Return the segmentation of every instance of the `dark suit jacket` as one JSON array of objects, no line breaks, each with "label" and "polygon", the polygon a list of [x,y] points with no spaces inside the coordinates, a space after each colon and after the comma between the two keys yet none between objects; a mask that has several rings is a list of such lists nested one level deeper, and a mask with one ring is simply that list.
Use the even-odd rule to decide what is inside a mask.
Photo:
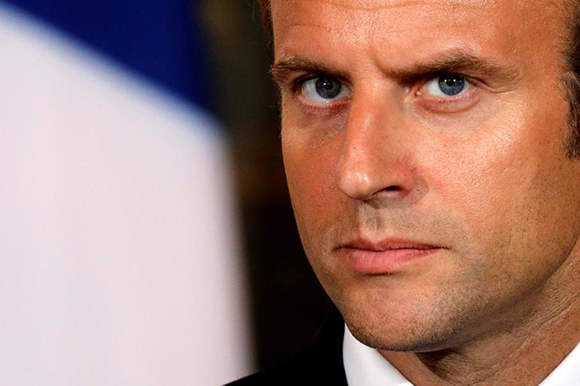
[{"label": "dark suit jacket", "polygon": [[309,385],[332,386],[347,386],[346,377],[343,364],[342,348],[344,332],[344,321],[337,310],[333,310],[313,340],[303,349],[296,354],[272,368],[247,377],[232,383],[226,386],[259,386],[263,385],[274,386],[298,386]]}]

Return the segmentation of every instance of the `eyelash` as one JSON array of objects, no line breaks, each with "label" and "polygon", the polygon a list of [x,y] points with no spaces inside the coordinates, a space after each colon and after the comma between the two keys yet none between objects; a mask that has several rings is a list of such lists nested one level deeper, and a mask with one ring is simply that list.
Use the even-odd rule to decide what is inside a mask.
[{"label": "eyelash", "polygon": [[[479,99],[479,92],[483,87],[482,83],[476,79],[459,73],[439,73],[424,77],[419,86],[412,94],[418,97],[418,102],[419,106],[437,113],[460,113],[473,106]],[[423,91],[428,82],[443,76],[457,76],[463,78],[468,85],[468,89],[455,96],[441,97],[430,95],[424,97]]]},{"label": "eyelash", "polygon": [[327,74],[321,73],[310,73],[299,76],[295,79],[291,81],[291,90],[294,95],[301,92],[302,87],[304,83],[310,80],[315,79],[319,77],[329,77],[338,80],[341,84],[346,85],[346,83],[339,77]]},{"label": "eyelash", "polygon": [[[438,98],[432,96],[425,99],[424,104],[433,106],[436,105],[443,110],[448,109],[466,99],[470,98],[473,93],[481,86],[481,82],[464,74],[450,72],[430,73],[403,83],[408,84],[407,88],[413,96],[421,96],[424,88],[427,83],[439,77],[448,76],[457,76],[463,78],[468,83],[470,87],[467,91],[456,96],[442,97]],[[289,88],[293,96],[299,95],[305,82],[320,77],[330,77],[337,80],[347,87],[352,88],[348,83],[339,77],[323,73],[306,73],[291,80]],[[343,103],[337,102],[322,106],[312,104],[308,104],[302,101],[301,103],[306,105],[310,109],[322,111],[336,106],[336,103],[342,105]]]},{"label": "eyelash", "polygon": [[[340,82],[345,87],[351,88],[347,82],[340,77],[323,73],[316,73],[307,73],[299,76],[289,81],[289,89],[294,98],[301,95],[303,85],[308,81],[320,77],[328,77],[333,78]],[[305,98],[299,98],[301,104],[308,110],[315,113],[327,113],[334,111],[345,103],[346,100],[330,103],[326,105],[311,103],[304,101]],[[283,91],[284,87],[281,88]]]}]

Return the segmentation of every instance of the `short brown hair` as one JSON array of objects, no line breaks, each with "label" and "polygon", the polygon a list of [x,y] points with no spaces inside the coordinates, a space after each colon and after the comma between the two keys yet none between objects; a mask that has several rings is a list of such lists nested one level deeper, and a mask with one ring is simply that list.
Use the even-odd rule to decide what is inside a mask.
[{"label": "short brown hair", "polygon": [[268,39],[269,43],[273,43],[273,35],[272,22],[270,6],[270,0],[259,0],[259,4],[261,9],[262,21],[263,26],[265,30],[266,35]]},{"label": "short brown hair", "polygon": [[569,124],[571,129],[566,146],[567,153],[570,158],[580,158],[580,62],[580,1],[573,0],[572,4],[572,16],[570,20],[570,25],[568,29],[569,39],[565,52],[566,62],[566,71],[571,72],[565,76],[566,97],[569,105]]}]

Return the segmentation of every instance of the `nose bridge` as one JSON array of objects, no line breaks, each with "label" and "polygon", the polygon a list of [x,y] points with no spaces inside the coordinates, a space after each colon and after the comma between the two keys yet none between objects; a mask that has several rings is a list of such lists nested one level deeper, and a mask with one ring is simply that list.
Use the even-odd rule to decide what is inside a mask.
[{"label": "nose bridge", "polygon": [[337,172],[337,187],[353,199],[362,200],[367,200],[377,196],[393,198],[400,197],[409,192],[412,187],[412,177],[404,162],[405,145],[401,139],[405,136],[401,113],[395,102],[386,98],[377,97],[376,91],[367,93],[355,95],[351,103],[339,166]]}]

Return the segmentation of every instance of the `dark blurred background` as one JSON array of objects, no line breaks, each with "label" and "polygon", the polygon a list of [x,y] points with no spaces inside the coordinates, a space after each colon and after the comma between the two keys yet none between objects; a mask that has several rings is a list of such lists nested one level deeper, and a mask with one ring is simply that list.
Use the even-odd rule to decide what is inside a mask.
[{"label": "dark blurred background", "polygon": [[300,348],[311,338],[330,309],[331,304],[312,271],[301,246],[286,185],[281,154],[279,116],[276,91],[269,77],[268,71],[272,56],[270,45],[262,27],[260,10],[257,0],[205,0],[200,3],[202,24],[207,34],[209,61],[217,77],[213,81],[215,92],[213,103],[215,112],[229,132],[242,225],[243,245],[245,249],[247,279],[249,284],[256,368],[261,369],[268,367]]}]

